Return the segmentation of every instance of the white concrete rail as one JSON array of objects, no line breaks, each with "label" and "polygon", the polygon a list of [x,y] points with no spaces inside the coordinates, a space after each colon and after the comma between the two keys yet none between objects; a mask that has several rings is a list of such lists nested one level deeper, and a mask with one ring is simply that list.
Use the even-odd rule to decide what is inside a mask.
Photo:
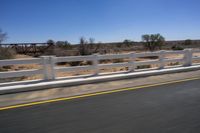
[{"label": "white concrete rail", "polygon": [[[38,64],[42,65],[42,69],[35,70],[35,69],[30,70],[10,71],[0,72],[0,77],[1,79],[5,78],[16,77],[29,76],[33,75],[42,74],[44,80],[49,80],[56,79],[56,73],[59,72],[66,72],[77,71],[88,70],[92,70],[94,71],[94,75],[98,75],[100,69],[119,67],[128,67],[129,71],[133,71],[138,67],[136,66],[148,65],[157,64],[160,66],[159,69],[164,69],[166,63],[175,62],[182,63],[184,67],[185,66],[188,66],[195,65],[191,62],[198,60],[200,61],[200,55],[199,57],[195,56],[192,55],[195,53],[200,53],[200,50],[196,50],[186,49],[187,50],[177,51],[161,51],[153,52],[139,53],[117,54],[100,55],[96,54],[87,56],[75,56],[61,57],[47,56],[43,56],[40,58],[20,59],[4,60],[0,60],[0,67],[3,66],[13,65],[26,64]],[[91,61],[93,65],[80,66],[64,67],[60,67],[56,65],[57,63],[64,62],[75,62],[77,61]],[[110,60],[113,59],[129,59],[129,61],[128,62],[118,63],[100,64],[99,61],[104,60]],[[159,58],[154,60],[138,61],[135,60],[136,58],[151,57],[153,56],[157,56]],[[170,55],[172,54],[182,54],[184,58],[172,58],[174,59],[165,58],[166,55]]]},{"label": "white concrete rail", "polygon": [[[92,70],[94,74],[90,75],[91,81],[93,76],[96,82],[102,78],[102,73],[100,73],[101,68],[102,69],[118,67],[128,67],[126,74],[122,76],[122,75],[113,74],[109,75],[109,79],[115,79],[116,76],[118,80],[119,79],[124,78],[128,75],[134,77],[141,75],[148,75],[149,72],[152,76],[154,74],[152,73],[159,74],[163,73],[180,71],[197,69],[200,68],[200,64],[194,64],[193,61],[200,61],[200,56],[195,56],[195,53],[200,53],[200,50],[187,49],[180,51],[160,51],[152,52],[136,53],[118,54],[100,55],[96,54],[87,56],[73,56],[63,57],[47,56],[43,56],[39,58],[22,59],[4,60],[0,60],[0,67],[5,66],[13,65],[28,64],[40,64],[42,68],[38,69],[13,71],[6,71],[0,72],[0,79],[4,79],[13,77],[30,76],[39,74],[43,75],[43,79],[36,81],[45,86],[50,86],[47,82],[51,82],[51,86],[57,86],[52,84],[59,82],[57,80],[62,78],[56,76],[58,72],[70,72],[74,71],[76,72],[84,70]],[[58,66],[57,63],[64,62],[75,62],[78,61],[88,61],[92,62],[91,65],[82,66],[78,66],[62,67]],[[29,81],[20,81],[22,82],[2,83],[0,85],[0,92],[2,88],[7,86],[23,84],[27,87],[27,83],[29,83],[29,87],[34,81],[27,82]],[[128,62],[113,63],[105,64],[99,63],[103,60],[111,60],[113,59],[126,59]],[[152,68],[148,68],[143,70],[138,71],[139,66],[151,65],[156,63],[158,67],[152,71]],[[175,58],[166,58],[166,55],[171,55],[176,54],[182,55],[183,57],[174,59]],[[168,63],[172,63],[177,64],[173,70],[166,65]],[[70,82],[71,79],[75,79],[76,77],[70,78],[72,77],[65,77],[65,79],[68,79],[68,82],[63,82],[62,86],[66,83]],[[145,58],[145,61],[137,61],[136,58]],[[80,76],[76,76],[79,80],[76,84],[83,83],[80,81]],[[151,59],[147,57],[157,57],[150,60]],[[83,75],[82,79],[87,75]],[[104,76],[103,79],[107,79]],[[45,88],[44,86],[39,88]],[[19,87],[23,88],[22,86]]]},{"label": "white concrete rail", "polygon": [[[41,64],[43,63],[42,60],[43,62],[42,58],[31,58],[29,59],[20,59],[4,60],[0,60],[0,67],[3,66],[15,65],[28,64]],[[31,70],[14,71],[10,71],[0,72],[0,78],[5,78],[16,77],[29,76],[37,74],[39,74],[43,73],[42,70],[38,70],[33,69]],[[46,64],[42,65],[45,66],[45,65]]]}]

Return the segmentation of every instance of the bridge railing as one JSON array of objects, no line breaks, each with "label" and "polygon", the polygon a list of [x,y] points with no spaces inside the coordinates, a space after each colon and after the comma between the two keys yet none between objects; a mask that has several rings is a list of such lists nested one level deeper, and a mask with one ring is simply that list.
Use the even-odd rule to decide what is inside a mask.
[{"label": "bridge railing", "polygon": [[[137,71],[138,66],[151,65],[155,64],[158,66],[157,69],[164,69],[167,67],[166,63],[178,62],[177,64],[182,64],[182,66],[189,66],[194,65],[192,61],[200,61],[200,56],[194,56],[195,53],[200,53],[200,50],[196,50],[186,49],[187,50],[177,51],[164,51],[150,52],[138,53],[116,54],[100,55],[96,54],[87,56],[73,56],[63,57],[47,56],[43,56],[39,58],[21,59],[4,60],[0,60],[0,67],[3,66],[22,64],[38,64],[42,66],[42,68],[38,69],[25,70],[13,71],[8,71],[0,72],[0,77],[1,79],[14,77],[29,76],[40,74],[42,74],[44,80],[52,80],[57,78],[57,73],[60,72],[70,72],[74,71],[76,72],[86,70],[91,70],[93,71],[93,75],[97,75],[101,73],[100,70],[103,69],[118,67],[126,67],[128,68],[127,72],[132,72]],[[87,61],[92,62],[91,65],[79,66],[73,66],[65,67],[57,65],[58,63],[63,62],[76,62],[79,61]],[[127,59],[127,62],[113,63],[104,64],[100,63],[102,59],[103,60],[112,60],[115,59]],[[167,55],[176,55],[178,54],[183,56],[180,58],[166,58]],[[145,60],[141,61],[136,60],[139,58],[145,58]],[[158,57],[151,59],[147,57],[149,57]],[[176,67],[180,67],[180,65],[179,66]]]},{"label": "bridge railing", "polygon": [[[43,70],[39,69],[29,69],[31,70],[27,70],[13,71],[6,71],[0,72],[0,78],[8,78],[15,77],[30,76],[38,74],[45,73],[43,72],[44,68]],[[0,67],[5,66],[15,65],[28,64],[42,64],[42,58],[32,58],[28,59],[18,59],[4,60],[0,60]]]}]

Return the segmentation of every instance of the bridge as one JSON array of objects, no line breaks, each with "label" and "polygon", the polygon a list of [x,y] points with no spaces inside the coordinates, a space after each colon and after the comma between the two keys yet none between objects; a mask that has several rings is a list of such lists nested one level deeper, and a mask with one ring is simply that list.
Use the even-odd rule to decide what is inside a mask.
[{"label": "bridge", "polygon": [[38,56],[44,54],[45,51],[49,49],[54,47],[54,44],[44,43],[12,43],[10,44],[0,44],[0,46],[9,48],[14,49],[17,53],[22,54],[29,55]]},{"label": "bridge", "polygon": [[[180,51],[164,51],[137,53],[118,54],[106,55],[74,56],[63,57],[45,56],[39,58],[4,60],[0,60],[0,66],[4,66],[20,64],[40,64],[42,68],[31,70],[10,71],[0,72],[1,79],[39,74],[43,75],[42,79],[31,81],[9,82],[0,84],[0,118],[0,132],[32,132],[36,133],[43,132],[57,132],[90,133],[97,132],[101,133],[106,132],[112,133],[119,132],[124,132],[129,133],[136,132],[147,133],[161,132],[172,133],[183,132],[187,133],[200,131],[199,109],[200,79],[199,75],[200,73],[200,56],[197,56],[200,50],[187,49]],[[83,70],[92,70],[91,75],[85,75],[69,77],[58,77],[57,72],[63,72],[80,71]],[[73,62],[76,61],[89,61],[93,63],[83,66],[70,66],[62,67],[56,64],[63,62]],[[101,73],[100,69],[110,68],[115,67],[126,67],[128,71],[113,73]],[[111,60],[114,59],[128,59],[124,63],[112,63],[106,64],[101,62],[101,60]],[[153,68],[138,69],[141,66],[156,64]],[[167,58],[167,55],[182,55],[177,58]],[[148,60],[138,61],[137,58],[145,58]],[[172,66],[167,66],[168,63],[172,63]],[[98,86],[98,89],[93,87],[93,85]],[[112,88],[114,82],[116,88]],[[144,77],[137,80],[135,80],[139,77]],[[151,79],[146,77],[152,76]],[[159,77],[155,78],[156,74]]]},{"label": "bridge", "polygon": [[[195,56],[194,57],[195,53],[200,53],[200,50],[196,50],[186,49],[187,50],[175,51],[164,51],[150,52],[138,53],[116,54],[100,55],[96,54],[87,56],[73,56],[63,57],[47,56],[43,56],[39,58],[18,59],[4,60],[0,60],[0,66],[5,66],[21,64],[39,64],[41,67],[38,69],[33,69],[14,71],[6,71],[0,72],[0,79],[19,77],[25,76],[42,75],[43,78],[38,80],[30,81],[13,82],[3,83],[0,84],[0,93],[4,93],[4,91],[16,91],[27,88],[31,89],[32,88],[36,89],[49,88],[49,86],[59,87],[64,86],[80,84],[98,82],[135,77],[152,75],[184,71],[199,69],[200,65],[194,61],[200,61],[200,56]],[[69,77],[57,77],[57,73],[62,72],[78,72],[84,70],[89,70],[93,72],[91,74]],[[91,65],[77,66],[68,66],[66,67],[56,65],[61,62],[76,62],[79,61],[87,61],[92,62]],[[123,67],[127,68],[127,71],[123,71],[118,73],[101,73],[100,70],[108,68],[114,68],[116,67]],[[117,63],[109,63],[103,64],[99,62],[102,60],[111,60],[114,59],[128,59],[127,62]],[[137,69],[141,66],[151,65],[153,64],[157,64],[154,68]],[[166,55],[183,55],[179,58],[166,58]],[[153,57],[152,59],[148,58],[148,60],[142,61],[137,61],[136,58],[145,58],[147,57]],[[174,65],[170,67],[168,66],[164,66],[168,63],[174,63]],[[29,83],[29,86],[28,86],[24,83]],[[10,88],[9,90],[6,88]],[[19,88],[21,89],[14,89]]]}]

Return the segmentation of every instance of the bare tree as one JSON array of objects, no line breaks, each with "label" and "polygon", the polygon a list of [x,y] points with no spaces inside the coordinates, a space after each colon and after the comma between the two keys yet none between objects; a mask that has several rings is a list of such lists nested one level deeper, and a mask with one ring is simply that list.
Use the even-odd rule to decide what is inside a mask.
[{"label": "bare tree", "polygon": [[161,48],[165,41],[165,39],[162,35],[158,34],[144,34],[146,35],[142,35],[142,40],[145,48],[146,48],[151,51],[153,51],[157,49],[161,49]]},{"label": "bare tree", "polygon": [[0,28],[0,44],[7,39],[7,33],[3,32]]},{"label": "bare tree", "polygon": [[6,59],[10,59],[14,58],[15,54],[16,54],[15,50],[11,49],[8,47],[1,47],[1,43],[7,39],[7,33],[3,32],[0,28],[0,60]]},{"label": "bare tree", "polygon": [[72,48],[72,46],[71,46],[70,42],[66,41],[64,41],[64,47],[67,48]]},{"label": "bare tree", "polygon": [[93,38],[89,38],[89,43],[88,44],[89,46],[88,47],[93,54],[96,44],[95,46],[95,39]]},{"label": "bare tree", "polygon": [[88,42],[84,37],[81,37],[80,40],[79,51],[80,55],[87,55],[92,54],[90,52],[92,51],[90,51],[88,45],[89,47]]},{"label": "bare tree", "polygon": [[94,44],[95,43],[95,39],[93,38],[89,38],[89,42],[90,44]]}]

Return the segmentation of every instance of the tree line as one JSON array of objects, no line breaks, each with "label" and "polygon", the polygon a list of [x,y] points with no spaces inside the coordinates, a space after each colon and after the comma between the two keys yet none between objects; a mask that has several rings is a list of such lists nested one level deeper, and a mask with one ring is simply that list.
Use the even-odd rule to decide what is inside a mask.
[{"label": "tree line", "polygon": [[[158,33],[159,34],[145,34],[141,36],[141,42],[143,45],[145,50],[153,51],[162,49],[162,46],[165,45],[165,39],[162,35]],[[95,53],[97,53],[99,48],[102,47],[102,43],[95,43],[95,39],[93,38],[85,39],[87,38],[81,37],[79,41],[78,48],[80,56],[81,55],[89,55]],[[73,46],[70,42],[66,41],[55,41],[51,39],[50,38],[47,42],[48,45],[54,45],[60,48],[69,49],[71,49]],[[134,45],[134,41],[133,41],[126,39],[123,42],[116,45],[119,48],[128,47]],[[0,44],[5,41],[8,37],[6,32],[3,32],[0,28]],[[184,41],[185,45],[189,45],[193,43],[192,42],[190,39],[188,39]],[[176,46],[175,46],[171,49],[182,49]]]}]

